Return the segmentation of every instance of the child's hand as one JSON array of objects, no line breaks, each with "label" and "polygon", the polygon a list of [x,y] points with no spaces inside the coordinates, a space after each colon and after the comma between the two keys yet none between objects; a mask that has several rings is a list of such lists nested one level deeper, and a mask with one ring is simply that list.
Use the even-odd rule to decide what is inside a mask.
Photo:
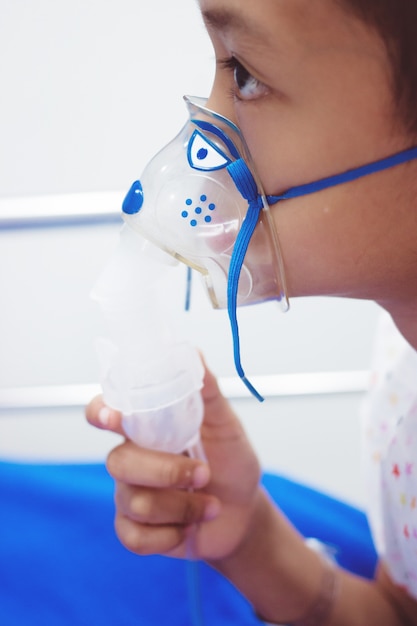
[{"label": "child's hand", "polygon": [[[186,556],[186,541],[191,525],[198,524],[194,544],[195,556],[209,560],[218,560],[232,553],[247,535],[257,505],[260,470],[257,459],[238,420],[226,399],[221,395],[215,377],[206,370],[202,393],[205,409],[201,435],[207,463],[186,456],[157,452],[141,448],[127,440],[108,455],[107,468],[116,481],[116,531],[120,540],[128,549],[139,554],[155,553],[176,556]],[[123,434],[120,414],[105,407],[101,398],[97,396],[86,409],[87,420],[93,425]]]}]

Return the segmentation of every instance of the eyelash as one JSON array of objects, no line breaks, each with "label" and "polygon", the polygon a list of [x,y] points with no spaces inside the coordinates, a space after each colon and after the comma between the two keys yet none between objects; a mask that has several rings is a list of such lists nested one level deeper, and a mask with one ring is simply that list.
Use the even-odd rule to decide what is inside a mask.
[{"label": "eyelash", "polygon": [[[246,102],[250,100],[253,100],[267,93],[268,88],[254,77],[250,73],[234,56],[219,61],[219,65],[224,69],[233,73],[234,82],[234,86],[231,92],[232,97],[239,101]],[[252,82],[252,86],[263,88],[263,93],[252,97],[242,97],[241,93],[243,88],[239,86],[236,75],[239,70],[243,71],[247,75],[247,80]]]},{"label": "eyelash", "polygon": [[225,59],[219,60],[219,64],[225,69],[227,69],[231,71],[235,71],[236,67],[241,65],[237,59],[233,56],[231,56]]}]

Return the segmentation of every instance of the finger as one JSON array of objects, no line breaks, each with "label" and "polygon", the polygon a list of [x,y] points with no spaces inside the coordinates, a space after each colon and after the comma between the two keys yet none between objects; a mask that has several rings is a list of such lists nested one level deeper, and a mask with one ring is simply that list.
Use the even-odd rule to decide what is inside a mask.
[{"label": "finger", "polygon": [[158,488],[191,488],[200,489],[208,484],[210,477],[210,471],[208,465],[198,460],[186,456],[154,451],[139,447],[130,441],[126,441],[112,450],[107,458],[106,466],[110,474],[117,480],[135,485]]},{"label": "finger", "polygon": [[119,434],[124,435],[124,433],[121,422],[121,414],[115,410],[107,406],[104,402],[101,395],[92,399],[85,409],[86,418],[89,423],[97,428],[109,430]]},{"label": "finger", "polygon": [[204,375],[202,392],[202,396],[205,401],[210,401],[219,399],[222,395],[216,378],[208,367],[206,362],[202,353],[200,352],[200,358],[204,367]]},{"label": "finger", "polygon": [[176,490],[157,490],[146,488],[136,488],[126,484],[118,482],[116,487],[115,500],[118,512],[132,520],[140,523],[154,525],[178,524],[186,526],[197,522],[210,521],[217,517],[220,511],[220,504],[217,498],[202,493]]},{"label": "finger", "polygon": [[169,554],[173,556],[186,556],[185,542],[187,537],[187,528],[182,526],[169,525],[163,526],[151,526],[144,524],[140,524],[121,514],[117,514],[115,521],[115,530],[118,537],[122,544],[129,550],[139,555],[164,554]]}]

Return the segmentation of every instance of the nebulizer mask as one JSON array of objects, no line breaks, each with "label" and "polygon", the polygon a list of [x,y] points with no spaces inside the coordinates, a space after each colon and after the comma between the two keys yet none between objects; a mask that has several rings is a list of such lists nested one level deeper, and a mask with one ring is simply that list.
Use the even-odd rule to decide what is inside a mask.
[{"label": "nebulizer mask", "polygon": [[[229,120],[205,107],[205,100],[185,97],[190,119],[177,137],[157,154],[145,169],[140,180],[133,184],[123,204],[124,218],[128,224],[158,246],[202,274],[212,303],[215,308],[226,308],[231,288],[230,273],[232,256],[238,256],[240,275],[235,277],[237,305],[253,303],[270,299],[279,299],[286,309],[285,286],[282,261],[277,238],[268,209],[268,204],[257,179],[248,149],[239,128]],[[249,218],[251,229],[246,238],[240,235],[244,218]],[[236,253],[235,245],[240,238],[241,254]]]}]

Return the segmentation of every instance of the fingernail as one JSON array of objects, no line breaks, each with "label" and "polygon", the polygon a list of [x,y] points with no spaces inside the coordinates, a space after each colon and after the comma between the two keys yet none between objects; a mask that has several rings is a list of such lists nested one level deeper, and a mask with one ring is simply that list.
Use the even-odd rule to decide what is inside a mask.
[{"label": "fingernail", "polygon": [[98,415],[98,419],[99,423],[103,426],[108,426],[110,419],[111,413],[110,409],[106,406],[104,406],[99,410]]},{"label": "fingernail", "polygon": [[196,467],[193,473],[193,486],[196,488],[200,488],[206,485],[209,479],[210,473],[209,469],[207,465],[201,464]]}]

